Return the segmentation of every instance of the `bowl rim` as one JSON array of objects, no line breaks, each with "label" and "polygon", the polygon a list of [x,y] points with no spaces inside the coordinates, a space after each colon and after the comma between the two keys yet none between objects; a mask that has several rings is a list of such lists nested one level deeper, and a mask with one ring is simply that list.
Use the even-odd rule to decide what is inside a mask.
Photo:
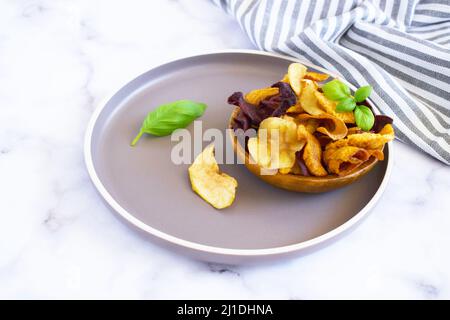
[{"label": "bowl rim", "polygon": [[[272,57],[294,62],[300,62],[305,65],[344,81],[355,91],[355,86],[350,84],[338,75],[325,69],[298,58],[289,57],[281,54],[248,49],[232,49],[228,50],[218,50],[205,52],[171,59],[139,74],[128,81],[120,85],[118,89],[113,91],[102,100],[97,106],[92,115],[87,127],[84,140],[84,161],[91,180],[97,190],[109,206],[126,221],[138,229],[155,237],[177,246],[203,253],[216,254],[226,256],[245,257],[268,256],[273,256],[306,250],[332,239],[354,226],[366,216],[378,201],[385,190],[393,168],[393,146],[391,141],[386,145],[388,149],[388,156],[385,173],[381,182],[376,192],[366,205],[357,213],[347,221],[335,228],[317,237],[301,242],[284,246],[258,249],[236,249],[219,247],[207,245],[179,238],[163,232],[144,223],[135,217],[119,204],[114,198],[106,189],[99,177],[95,168],[92,150],[92,142],[93,134],[97,121],[110,99],[122,88],[142,75],[156,68],[181,60],[188,60],[194,58],[203,56],[227,54],[238,54],[259,55]],[[369,101],[376,111],[378,111],[376,107]]]}]

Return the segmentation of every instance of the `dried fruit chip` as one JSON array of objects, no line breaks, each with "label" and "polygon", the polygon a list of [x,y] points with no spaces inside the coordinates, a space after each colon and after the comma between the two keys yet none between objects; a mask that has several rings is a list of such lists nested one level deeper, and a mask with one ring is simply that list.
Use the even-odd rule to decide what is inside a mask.
[{"label": "dried fruit chip", "polygon": [[389,123],[378,133],[370,133],[366,132],[359,134],[354,134],[347,137],[348,145],[355,146],[367,149],[383,149],[384,144],[394,139],[394,132],[393,128]]},{"label": "dried fruit chip", "polygon": [[270,87],[268,88],[258,89],[250,91],[250,92],[245,95],[245,99],[247,102],[257,106],[258,105],[259,105],[261,101],[267,98],[275,95],[279,93],[279,88]]},{"label": "dried fruit chip", "polygon": [[[319,121],[318,123],[317,119],[310,119],[301,124],[304,124],[307,131],[311,133],[312,134],[317,130],[319,126]],[[305,114],[303,115],[309,116],[311,116],[307,114]]]},{"label": "dried fruit chip", "polygon": [[278,107],[274,110],[270,116],[274,117],[278,117],[286,113],[287,110],[292,106],[296,104],[297,100],[297,98],[295,94],[289,84],[282,82],[278,82],[272,85],[272,87],[279,89],[279,93],[278,97],[280,102]]},{"label": "dried fruit chip", "polygon": [[304,78],[307,79],[315,81],[320,82],[327,80],[329,77],[329,75],[327,74],[318,73],[314,72],[307,72]]},{"label": "dried fruit chip", "polygon": [[348,128],[348,131],[347,136],[350,135],[355,134],[359,134],[364,132],[361,128],[357,127],[350,127],[352,128]]},{"label": "dried fruit chip", "polygon": [[351,146],[365,149],[370,152],[379,159],[382,160],[382,156],[377,152],[375,150],[381,151],[386,143],[394,139],[394,132],[393,128],[389,123],[378,133],[371,133],[369,132],[357,133],[349,135],[344,139],[339,140],[328,144],[326,147],[326,152],[331,152],[330,150],[335,150],[345,146]]},{"label": "dried fruit chip", "polygon": [[336,149],[329,149],[324,152],[324,162],[326,163],[329,172],[342,176],[346,175],[350,173],[360,166],[366,161],[370,158],[371,154],[366,150],[362,148],[351,146],[346,146]]},{"label": "dried fruit chip", "polygon": [[316,137],[309,132],[307,130],[304,125],[299,125],[297,131],[298,139],[301,141],[307,141],[303,151],[303,158],[308,169],[311,174],[315,176],[326,176],[327,172],[322,165],[321,161],[322,159],[322,151],[321,146],[319,142]]},{"label": "dried fruit chip", "polygon": [[390,141],[394,139],[395,137],[395,133],[392,125],[391,124],[387,124],[377,133],[381,135]]},{"label": "dried fruit chip", "polygon": [[[335,116],[327,113],[323,113],[318,115],[300,114],[295,118],[299,124],[303,124],[311,134],[315,132],[313,131],[317,131],[326,135],[335,140],[341,139],[346,137],[348,129],[343,121]],[[310,128],[314,128],[312,132]]]},{"label": "dried fruit chip", "polygon": [[295,105],[292,106],[285,112],[290,113],[303,113],[305,112],[301,105],[299,100],[298,100]]},{"label": "dried fruit chip", "polygon": [[262,113],[263,110],[261,110],[255,106],[251,104],[246,101],[245,100],[243,95],[242,92],[234,92],[228,99],[228,103],[236,106],[240,107],[240,109],[246,117],[250,120],[253,125],[257,125],[262,121],[264,116]]},{"label": "dried fruit chip", "polygon": [[306,80],[302,83],[304,83],[300,97],[300,104],[303,109],[308,113],[314,115],[318,115],[322,113],[324,113],[324,111],[320,106],[316,97],[317,90],[317,86],[316,85],[313,81],[309,80]]},{"label": "dried fruit chip", "polygon": [[288,70],[288,77],[290,85],[295,93],[300,96],[301,89],[301,85],[300,80],[303,79],[307,72],[307,68],[303,65],[299,63],[293,63],[289,65]]},{"label": "dried fruit chip", "polygon": [[268,89],[278,90],[277,94],[267,97],[260,101],[258,106],[248,102],[243,96],[242,92],[234,92],[228,99],[228,103],[239,107],[241,112],[239,114],[240,119],[235,119],[233,126],[236,129],[240,128],[245,130],[249,125],[258,126],[261,121],[269,117],[278,117],[286,113],[287,110],[297,102],[297,98],[291,87],[288,83],[278,82],[273,84],[271,88],[265,88]]},{"label": "dried fruit chip", "polygon": [[232,126],[234,130],[241,129],[244,131],[248,130],[251,126],[251,120],[248,116],[244,114],[242,110],[239,110],[239,111],[236,116],[233,120]]},{"label": "dried fruit chip", "polygon": [[337,102],[330,100],[327,98],[325,96],[322,92],[316,91],[315,93],[318,103],[325,112],[333,115],[337,117],[346,123],[355,123],[355,120],[353,112],[336,112],[336,108]]},{"label": "dried fruit chip", "polygon": [[235,198],[236,189],[238,185],[237,181],[232,177],[224,173],[220,172],[219,167],[214,156],[214,144],[211,144],[203,150],[203,152],[199,154],[192,165],[188,168],[192,188],[197,194],[214,207],[218,209],[226,208],[232,204]]},{"label": "dried fruit chip", "polygon": [[381,161],[384,160],[384,154],[382,150],[367,150],[371,156],[373,156],[379,160]]},{"label": "dried fruit chip", "polygon": [[329,136],[322,133],[316,131],[315,133],[314,131],[314,135],[318,140],[323,150],[326,146],[326,145],[333,141]]},{"label": "dried fruit chip", "polygon": [[283,118],[271,117],[261,122],[258,132],[258,136],[249,139],[248,144],[248,150],[253,159],[260,166],[265,169],[288,169],[292,168],[295,162],[295,153],[303,148],[305,142],[297,140],[297,126],[293,119],[288,117]]},{"label": "dried fruit chip", "polygon": [[[298,98],[296,104],[291,107],[287,110],[287,113],[304,113],[305,111],[302,106],[299,99]],[[302,86],[301,93],[307,82],[311,82],[308,80],[301,79],[301,88]],[[317,90],[318,86],[315,82],[313,82],[316,87]]]}]

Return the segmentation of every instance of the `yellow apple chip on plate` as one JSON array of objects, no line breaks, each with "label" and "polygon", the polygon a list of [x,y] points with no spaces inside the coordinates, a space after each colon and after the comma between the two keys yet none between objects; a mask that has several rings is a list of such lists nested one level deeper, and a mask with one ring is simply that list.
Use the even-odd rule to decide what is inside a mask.
[{"label": "yellow apple chip on plate", "polygon": [[232,177],[224,173],[220,172],[217,162],[214,156],[214,144],[211,144],[203,150],[203,152],[198,155],[194,162],[189,168],[189,175],[192,187],[193,190],[203,199],[217,209],[222,209],[231,205],[235,198],[236,189],[238,185],[237,181]]}]

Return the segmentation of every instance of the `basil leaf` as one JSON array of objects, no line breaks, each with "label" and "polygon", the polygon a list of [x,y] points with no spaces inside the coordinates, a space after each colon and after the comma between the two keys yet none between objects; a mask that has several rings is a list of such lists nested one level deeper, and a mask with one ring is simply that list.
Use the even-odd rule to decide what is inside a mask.
[{"label": "basil leaf", "polygon": [[354,97],[355,97],[356,102],[362,102],[367,99],[370,95],[372,91],[372,87],[369,85],[361,87],[360,88],[356,90]]},{"label": "basil leaf", "polygon": [[371,110],[367,106],[357,105],[354,112],[355,119],[356,125],[360,128],[365,131],[368,131],[373,127],[375,118]]},{"label": "basil leaf", "polygon": [[356,103],[354,99],[350,97],[340,100],[336,107],[336,111],[339,112],[350,112],[354,110],[356,106]]},{"label": "basil leaf", "polygon": [[348,97],[350,95],[350,91],[349,87],[337,79],[335,79],[331,81],[322,86],[322,90],[325,96],[329,99],[334,101],[338,101]]},{"label": "basil leaf", "polygon": [[207,107],[206,104],[196,102],[188,100],[180,100],[170,103],[161,105],[154,110],[148,113],[142,124],[140,131],[131,144],[132,147],[137,143],[141,136],[145,133],[157,136],[167,136],[177,129],[186,127],[194,120],[202,115]]}]

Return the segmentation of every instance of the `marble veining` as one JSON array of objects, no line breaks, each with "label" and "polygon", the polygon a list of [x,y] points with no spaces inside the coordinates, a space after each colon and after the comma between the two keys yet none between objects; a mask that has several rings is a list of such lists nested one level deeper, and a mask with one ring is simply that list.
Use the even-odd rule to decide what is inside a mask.
[{"label": "marble veining", "polygon": [[386,192],[371,214],[357,229],[341,240],[315,253],[299,258],[262,266],[229,266],[193,261],[156,246],[127,228],[106,209],[90,182],[83,163],[83,137],[88,120],[99,101],[131,77],[168,59],[209,50],[253,47],[236,22],[206,0],[106,1],[47,1],[22,0],[0,2],[0,216],[0,298],[123,298],[127,299],[178,298],[281,298],[285,299],[342,298],[403,298],[436,299],[450,298],[450,168],[401,143],[395,142],[395,167]]}]

